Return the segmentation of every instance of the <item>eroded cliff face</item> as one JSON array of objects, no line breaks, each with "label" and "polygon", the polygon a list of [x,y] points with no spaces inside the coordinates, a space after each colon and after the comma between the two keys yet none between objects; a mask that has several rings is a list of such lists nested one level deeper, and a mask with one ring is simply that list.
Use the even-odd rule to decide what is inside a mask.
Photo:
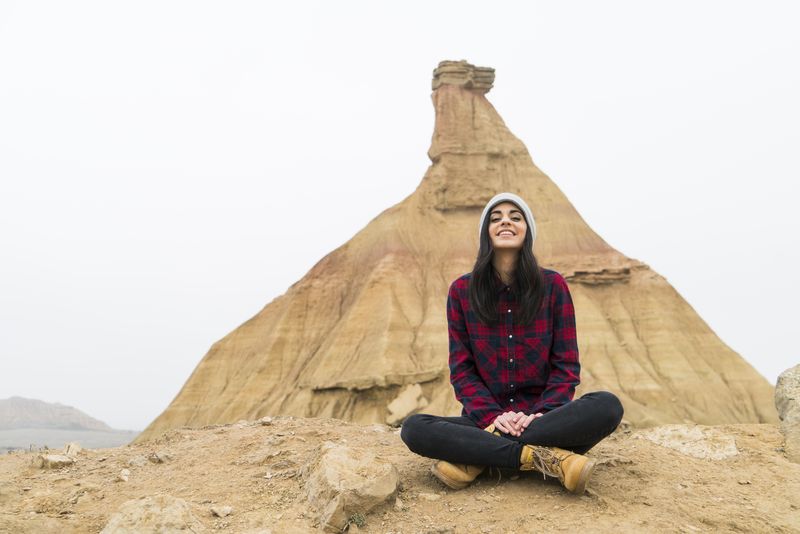
[{"label": "eroded cliff face", "polygon": [[410,410],[423,408],[428,413],[454,414],[460,411],[449,383],[445,301],[450,282],[471,269],[477,250],[477,224],[482,207],[498,191],[513,191],[529,202],[537,222],[536,255],[542,265],[562,273],[569,282],[575,304],[583,381],[577,393],[605,388],[619,395],[626,409],[626,419],[639,426],[679,422],[710,424],[777,421],[770,384],[722,341],[667,282],[645,264],[617,252],[588,226],[553,181],[534,165],[524,144],[512,134],[485,95],[493,83],[493,69],[475,68],[465,62],[442,62],[434,72],[432,99],[437,117],[429,154],[432,163],[414,194],[382,213],[345,244],[326,256],[286,292],[212,347],[172,403],[139,437],[145,440],[169,428],[228,422],[274,414],[333,417],[364,423],[398,421]]}]

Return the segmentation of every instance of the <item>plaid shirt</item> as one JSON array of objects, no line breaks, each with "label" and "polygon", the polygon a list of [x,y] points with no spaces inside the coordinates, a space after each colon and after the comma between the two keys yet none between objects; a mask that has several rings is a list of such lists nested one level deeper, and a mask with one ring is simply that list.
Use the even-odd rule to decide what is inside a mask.
[{"label": "plaid shirt", "polygon": [[513,286],[506,286],[495,274],[496,288],[500,295],[498,309],[501,320],[493,328],[479,322],[474,311],[470,309],[468,290],[471,274],[462,275],[451,284],[447,301],[450,373],[457,400],[463,405],[462,415],[468,415],[481,429],[489,426],[498,415],[510,410],[527,414],[550,411],[572,400],[575,388],[579,383],[580,368],[573,303],[566,281],[558,272],[542,268],[545,282],[545,297],[536,318],[527,326],[514,322],[520,308]]}]

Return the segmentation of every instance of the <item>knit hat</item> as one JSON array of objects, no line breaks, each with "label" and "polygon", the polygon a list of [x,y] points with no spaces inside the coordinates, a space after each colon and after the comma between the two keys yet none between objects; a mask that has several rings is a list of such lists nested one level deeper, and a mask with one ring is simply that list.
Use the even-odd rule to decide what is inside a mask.
[{"label": "knit hat", "polygon": [[536,232],[535,220],[529,207],[521,197],[509,192],[504,192],[496,195],[487,203],[481,215],[479,226],[479,240],[480,238],[480,232],[483,226],[485,219],[493,207],[502,202],[507,201],[512,203],[522,210],[525,218],[528,229],[531,233],[532,242],[535,242]]}]

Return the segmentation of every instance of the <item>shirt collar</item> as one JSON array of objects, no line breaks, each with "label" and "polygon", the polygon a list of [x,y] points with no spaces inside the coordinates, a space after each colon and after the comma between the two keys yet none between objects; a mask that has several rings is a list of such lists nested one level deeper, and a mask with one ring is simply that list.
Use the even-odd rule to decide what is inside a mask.
[{"label": "shirt collar", "polygon": [[495,269],[492,269],[496,292],[501,293],[505,291],[509,288],[513,290],[515,287],[515,283],[513,280],[511,284],[505,284]]}]

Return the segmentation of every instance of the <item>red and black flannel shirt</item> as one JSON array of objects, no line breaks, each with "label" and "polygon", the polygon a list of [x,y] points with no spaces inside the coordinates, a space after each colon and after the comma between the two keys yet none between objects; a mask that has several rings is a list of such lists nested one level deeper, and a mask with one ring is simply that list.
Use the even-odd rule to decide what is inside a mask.
[{"label": "red and black flannel shirt", "polygon": [[501,318],[497,326],[491,327],[479,322],[474,311],[470,309],[468,290],[471,274],[462,275],[451,284],[447,301],[447,312],[449,339],[449,364],[452,384],[458,401],[463,405],[462,415],[468,415],[481,429],[489,426],[497,416],[509,410],[529,414],[539,412],[545,413],[573,400],[575,387],[579,384],[580,369],[573,302],[566,282],[558,272],[542,268],[545,282],[545,297],[537,316],[529,325],[518,324],[519,303],[513,286],[507,286],[495,275],[496,290],[500,293],[498,311]]}]

